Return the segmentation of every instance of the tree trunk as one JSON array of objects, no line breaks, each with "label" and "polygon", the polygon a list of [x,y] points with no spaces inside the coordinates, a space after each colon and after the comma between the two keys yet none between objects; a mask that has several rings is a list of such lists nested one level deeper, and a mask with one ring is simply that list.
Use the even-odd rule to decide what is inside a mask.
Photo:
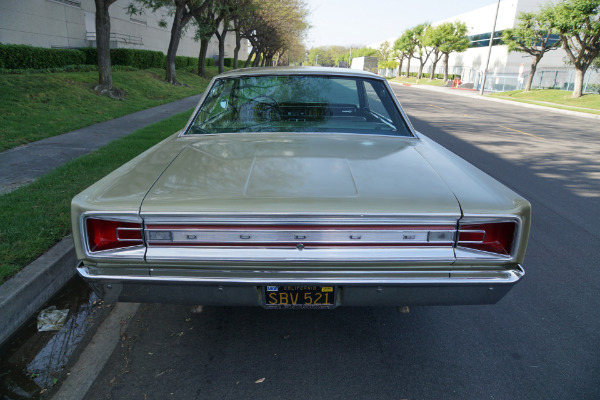
[{"label": "tree trunk", "polygon": [[583,82],[585,73],[587,69],[588,68],[578,67],[576,65],[576,72],[575,76],[574,89],[572,94],[572,98],[577,98],[582,96],[583,90]]},{"label": "tree trunk", "polygon": [[260,67],[265,67],[266,58],[267,58],[266,54],[264,53],[262,53],[261,56]]},{"label": "tree trunk", "polygon": [[191,13],[185,13],[185,3],[181,1],[176,3],[176,7],[167,55],[166,76],[165,80],[169,83],[176,85],[180,84],[176,79],[175,58],[183,29],[191,17]]},{"label": "tree trunk", "polygon": [[225,40],[228,30],[224,27],[223,33],[219,33],[218,30],[215,33],[216,36],[218,40],[219,55],[218,58],[218,67],[219,73],[223,73],[224,71],[224,66]]},{"label": "tree trunk", "polygon": [[250,67],[252,61],[252,57],[256,54],[255,50],[254,46],[251,52],[248,56],[244,65],[244,68],[246,68]]},{"label": "tree trunk", "polygon": [[234,53],[233,68],[237,70],[238,66],[239,51],[241,47],[241,35],[238,29],[235,30],[236,40],[236,44],[234,49]]},{"label": "tree trunk", "polygon": [[444,73],[443,84],[446,85],[448,81],[448,77],[449,61],[449,53],[444,53],[443,63],[444,67]]},{"label": "tree trunk", "polygon": [[411,57],[408,57],[407,62],[406,77],[409,78],[410,74],[410,69]]},{"label": "tree trunk", "polygon": [[[99,83],[95,88],[96,93],[107,94],[111,97],[115,97],[113,86],[110,55],[110,22],[109,7],[117,0],[95,0],[96,8],[95,22],[96,26],[96,34],[97,56],[99,79]],[[116,97],[121,97],[117,95]]]},{"label": "tree trunk", "polygon": [[256,54],[255,52],[255,57],[252,64],[253,67],[259,67],[262,55],[262,53],[261,51],[257,49]]},{"label": "tree trunk", "polygon": [[538,56],[533,57],[528,78],[524,89],[523,92],[529,92],[531,89],[531,85],[536,71],[537,65],[542,56],[540,55]]},{"label": "tree trunk", "polygon": [[401,72],[403,64],[404,58],[401,58],[399,62],[398,68],[397,77],[401,77]]},{"label": "tree trunk", "polygon": [[201,43],[198,60],[199,58],[198,65],[198,75],[204,77],[206,77],[206,56],[209,42],[210,38],[203,38],[201,39]]},{"label": "tree trunk", "polygon": [[419,68],[417,76],[417,80],[421,79],[422,77],[422,72],[424,67],[424,63],[420,61],[419,66]]},{"label": "tree trunk", "polygon": [[439,56],[436,54],[435,53],[433,60],[432,68],[429,80],[430,81],[434,80],[435,75],[435,71],[437,67],[437,64],[439,60]]}]

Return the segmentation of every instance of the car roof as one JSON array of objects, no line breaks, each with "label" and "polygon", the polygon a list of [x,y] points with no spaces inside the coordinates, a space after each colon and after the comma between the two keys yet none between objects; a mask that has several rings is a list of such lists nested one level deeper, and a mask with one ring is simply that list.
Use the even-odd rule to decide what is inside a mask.
[{"label": "car roof", "polygon": [[304,66],[300,67],[273,67],[245,68],[232,70],[216,76],[216,78],[227,77],[249,76],[274,75],[324,75],[339,76],[358,77],[384,80],[385,78],[379,76],[373,73],[367,71],[345,68],[319,67],[309,67]]}]

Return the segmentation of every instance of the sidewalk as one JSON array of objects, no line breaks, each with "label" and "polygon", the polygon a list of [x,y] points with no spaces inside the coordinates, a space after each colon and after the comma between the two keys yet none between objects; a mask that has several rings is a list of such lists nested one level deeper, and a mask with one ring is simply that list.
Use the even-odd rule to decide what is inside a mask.
[{"label": "sidewalk", "polygon": [[481,96],[478,91],[456,89],[456,88],[437,86],[404,84],[397,82],[389,82],[394,85],[407,86],[419,89],[426,90],[472,98],[478,100],[482,100],[530,108],[551,112],[585,118],[600,120],[600,115],[555,108],[515,101],[507,100],[485,96]]},{"label": "sidewalk", "polygon": [[11,149],[0,153],[0,194],[7,193],[32,181],[74,158],[90,153],[116,139],[128,135],[134,131],[196,106],[202,94],[200,94],[170,103],[165,104],[94,125]]},{"label": "sidewalk", "polygon": [[[0,194],[7,193],[32,181],[74,158],[90,153],[116,139],[127,135],[144,127],[196,106],[201,96],[201,94],[183,99],[60,135],[35,142],[0,153]],[[71,237],[68,236],[9,280],[0,286],[0,345],[15,332],[48,300],[56,294],[75,273],[76,258]]]}]

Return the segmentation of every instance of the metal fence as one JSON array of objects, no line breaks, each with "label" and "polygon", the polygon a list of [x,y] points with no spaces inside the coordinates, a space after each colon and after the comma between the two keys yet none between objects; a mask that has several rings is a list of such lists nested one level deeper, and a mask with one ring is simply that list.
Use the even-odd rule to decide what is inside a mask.
[{"label": "metal fence", "polygon": [[[548,70],[542,69],[538,69],[535,74],[532,83],[532,89],[556,89],[570,91],[574,90],[575,70],[573,69]],[[499,91],[523,90],[529,74],[526,72],[522,74],[516,73],[497,73],[499,74],[488,73],[485,85],[485,91]],[[449,75],[459,75],[463,82],[473,83],[475,89],[480,90],[483,75],[481,71],[462,66],[449,67]],[[583,82],[583,93],[600,93],[600,70],[589,68],[585,75]],[[397,75],[397,68],[393,69],[379,69],[380,76],[392,77]],[[418,66],[411,65],[411,73],[418,71]],[[443,67],[438,67],[435,72],[438,74],[443,74]],[[431,73],[431,66],[426,66],[423,72],[427,73]],[[403,69],[402,74],[406,71]]]}]

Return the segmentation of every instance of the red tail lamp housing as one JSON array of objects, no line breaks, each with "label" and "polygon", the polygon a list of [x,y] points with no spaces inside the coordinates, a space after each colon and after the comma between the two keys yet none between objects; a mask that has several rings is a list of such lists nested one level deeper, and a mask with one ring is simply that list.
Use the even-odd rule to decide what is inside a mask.
[{"label": "red tail lamp housing", "polygon": [[90,252],[96,252],[114,249],[138,246],[143,244],[142,224],[138,223],[94,218],[86,218],[86,225],[88,245]]},{"label": "red tail lamp housing", "polygon": [[458,235],[457,245],[461,247],[494,253],[507,256],[511,255],[512,248],[517,232],[518,225],[516,221],[503,221],[501,222],[495,222],[460,224]]}]

